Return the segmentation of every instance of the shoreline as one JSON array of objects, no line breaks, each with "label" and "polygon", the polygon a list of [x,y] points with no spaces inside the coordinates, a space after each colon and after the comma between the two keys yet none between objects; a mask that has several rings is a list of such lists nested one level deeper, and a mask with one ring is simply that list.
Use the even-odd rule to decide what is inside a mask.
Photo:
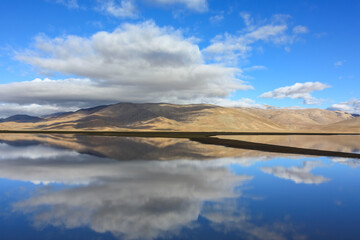
[{"label": "shoreline", "polygon": [[201,143],[203,144],[216,145],[233,148],[269,152],[290,154],[303,155],[319,156],[338,157],[360,159],[360,154],[358,153],[330,151],[315,149],[294,147],[272,144],[267,144],[255,142],[218,138],[214,136],[242,136],[251,135],[264,136],[268,135],[289,136],[337,136],[345,135],[352,136],[360,136],[360,133],[335,133],[303,132],[176,132],[154,131],[124,131],[120,132],[112,131],[58,131],[54,130],[50,131],[36,130],[0,130],[0,134],[22,134],[58,134],[69,135],[102,136],[125,137],[137,137],[160,138],[182,138]]},{"label": "shoreline", "polygon": [[83,131],[75,130],[16,130],[0,130],[0,134],[75,134],[82,135],[105,136],[110,136],[149,137],[181,138],[204,137],[209,137],[221,135],[260,135],[289,135],[320,136],[343,135],[360,135],[360,133],[354,132],[303,132],[298,131],[296,132],[226,132],[218,131],[200,132],[166,131],[105,131],[81,130]]}]

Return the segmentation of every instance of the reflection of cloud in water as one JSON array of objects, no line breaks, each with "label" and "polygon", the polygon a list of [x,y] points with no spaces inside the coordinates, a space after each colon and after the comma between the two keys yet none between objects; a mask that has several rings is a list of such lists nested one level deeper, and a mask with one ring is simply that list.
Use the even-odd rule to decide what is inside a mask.
[{"label": "reflection of cloud in water", "polygon": [[296,183],[314,184],[318,184],[331,180],[322,176],[314,175],[310,173],[311,170],[317,167],[321,166],[321,162],[317,161],[305,161],[304,163],[303,161],[303,166],[299,167],[295,166],[287,168],[279,166],[275,167],[264,167],[260,169],[264,172],[271,174],[277,177],[294,181]]},{"label": "reflection of cloud in water", "polygon": [[48,224],[70,228],[88,226],[96,232],[111,232],[117,236],[123,236],[127,238],[153,238],[161,236],[167,232],[174,232],[196,221],[201,212],[203,201],[219,201],[224,198],[231,198],[238,197],[241,193],[233,190],[235,186],[239,186],[245,181],[252,178],[248,176],[238,176],[230,171],[228,167],[231,163],[235,163],[236,159],[221,159],[207,162],[179,160],[166,162],[160,161],[131,161],[121,162],[84,155],[62,157],[60,155],[51,159],[43,158],[31,160],[22,157],[17,159],[0,161],[0,177],[5,178],[36,182],[59,182],[69,184],[81,184],[68,188],[63,188],[57,191],[51,188],[44,189],[31,198],[14,204],[15,210],[33,215],[35,226],[44,226]]},{"label": "reflection of cloud in water", "polygon": [[[284,234],[291,230],[286,224],[268,225],[256,225],[252,223],[251,214],[243,208],[237,209],[234,198],[241,196],[241,191],[235,187],[250,179],[250,176],[236,176],[228,167],[233,164],[247,166],[266,158],[225,158],[209,161],[184,160],[162,161],[119,161],[82,154],[67,150],[43,145],[21,146],[14,147],[4,144],[1,151],[9,157],[0,160],[0,177],[37,183],[61,183],[73,186],[60,189],[38,186],[39,191],[29,199],[19,202],[14,205],[15,210],[33,216],[34,225],[40,227],[49,225],[71,228],[87,226],[97,232],[110,232],[114,235],[132,239],[136,238],[149,239],[163,236],[170,233],[175,234],[183,227],[192,227],[200,215],[209,220],[212,227],[219,231],[234,231],[251,239],[283,239]],[[27,157],[26,153],[34,153]]]},{"label": "reflection of cloud in water", "polygon": [[[217,231],[226,233],[235,231],[243,239],[263,239],[274,240],[297,239],[307,239],[304,235],[297,233],[295,228],[289,221],[289,219],[282,219],[278,221],[272,221],[269,223],[263,223],[261,216],[257,216],[256,219],[248,212],[246,208],[239,206],[242,202],[236,201],[230,199],[215,204],[207,205],[202,212],[202,216],[209,220],[211,222],[211,226]],[[261,223],[257,224],[252,223],[254,220]]]},{"label": "reflection of cloud in water", "polygon": [[352,168],[358,168],[356,167],[360,166],[360,160],[358,159],[341,158],[331,158],[332,161],[338,163],[347,165]]},{"label": "reflection of cloud in water", "polygon": [[0,143],[0,160],[7,159],[17,159],[22,157],[31,159],[44,158],[52,158],[60,156],[73,156],[80,155],[75,151],[71,150],[67,150],[41,145],[20,146],[12,146],[5,143]]}]

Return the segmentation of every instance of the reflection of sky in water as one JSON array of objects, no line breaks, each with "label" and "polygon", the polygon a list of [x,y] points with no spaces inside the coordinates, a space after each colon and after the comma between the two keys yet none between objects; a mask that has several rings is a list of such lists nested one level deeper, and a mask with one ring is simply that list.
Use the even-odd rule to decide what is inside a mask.
[{"label": "reflection of sky in water", "polygon": [[114,238],[137,239],[154,239],[158,238],[187,239],[357,239],[358,233],[357,227],[359,212],[360,188],[358,160],[349,159],[309,158],[274,158],[269,161],[266,157],[252,158],[226,157],[206,161],[180,159],[168,161],[120,161],[83,154],[74,151],[42,144],[26,145],[12,145],[0,143],[0,191],[0,235],[10,239],[65,239],[110,239]]}]

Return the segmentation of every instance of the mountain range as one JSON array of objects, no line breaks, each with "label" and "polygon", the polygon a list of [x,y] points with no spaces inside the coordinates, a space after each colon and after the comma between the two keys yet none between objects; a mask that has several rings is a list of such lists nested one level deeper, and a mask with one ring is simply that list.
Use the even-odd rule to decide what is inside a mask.
[{"label": "mountain range", "polygon": [[360,117],[346,112],[325,110],[321,109],[282,109],[236,108],[222,107],[213,105],[203,104],[180,105],[161,103],[118,103],[118,104],[99,106],[91,108],[83,109],[73,112],[60,113],[42,117],[34,117],[26,115],[16,115],[4,119],[0,119],[0,130],[76,130],[111,131],[211,131],[268,132],[293,131],[338,132],[360,132]]}]

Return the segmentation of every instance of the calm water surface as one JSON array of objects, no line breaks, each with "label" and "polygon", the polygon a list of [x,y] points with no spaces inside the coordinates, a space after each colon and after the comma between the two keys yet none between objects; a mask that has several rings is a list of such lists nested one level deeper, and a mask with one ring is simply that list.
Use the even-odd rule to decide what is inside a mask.
[{"label": "calm water surface", "polygon": [[[360,239],[360,161],[356,159],[334,158],[278,154],[206,145],[182,139],[67,136],[0,134],[0,239]],[[316,137],[289,136],[249,137],[242,136],[237,139],[285,145],[337,151],[360,152],[360,137],[340,136]]]}]

